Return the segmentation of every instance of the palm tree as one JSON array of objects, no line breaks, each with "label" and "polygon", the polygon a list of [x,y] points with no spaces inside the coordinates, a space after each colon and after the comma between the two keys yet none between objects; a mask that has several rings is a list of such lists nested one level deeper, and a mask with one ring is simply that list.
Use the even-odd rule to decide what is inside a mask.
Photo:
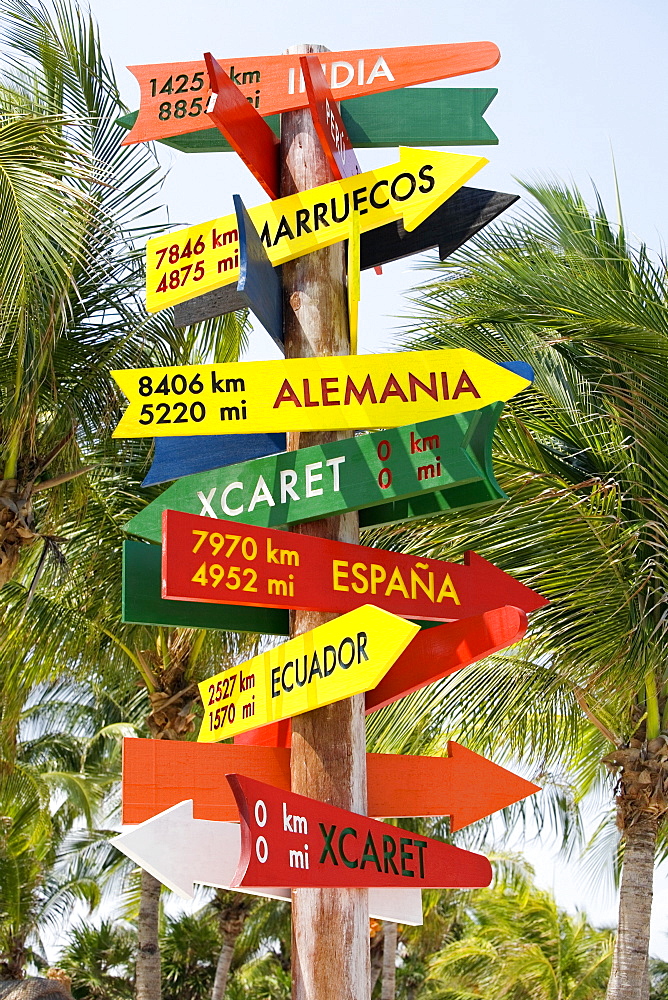
[{"label": "palm tree", "polygon": [[608,993],[610,1000],[640,1000],[645,994],[654,861],[657,850],[665,852],[668,805],[668,693],[666,609],[668,532],[668,455],[665,430],[668,408],[668,285],[664,264],[630,241],[622,224],[612,225],[601,202],[590,212],[579,192],[554,184],[527,187],[536,205],[515,221],[485,233],[451,260],[433,265],[437,276],[413,297],[414,325],[408,346],[421,349],[463,345],[497,361],[521,358],[535,366],[536,383],[509,404],[495,440],[495,468],[510,499],[490,511],[484,508],[375,536],[426,555],[452,559],[471,547],[546,595],[552,604],[534,616],[530,634],[518,651],[474,666],[436,689],[389,708],[381,724],[405,741],[415,731],[423,744],[442,745],[444,732],[496,757],[526,760],[535,775],[569,775],[580,796],[593,789],[614,797],[623,851],[618,934]]},{"label": "palm tree", "polygon": [[503,996],[515,1000],[603,1000],[612,960],[614,935],[612,931],[594,929],[582,913],[572,916],[558,908],[551,894],[532,887],[519,889],[502,885],[475,894],[467,919],[456,938],[450,940],[430,958],[425,984],[417,996],[437,1000],[468,1000]]}]

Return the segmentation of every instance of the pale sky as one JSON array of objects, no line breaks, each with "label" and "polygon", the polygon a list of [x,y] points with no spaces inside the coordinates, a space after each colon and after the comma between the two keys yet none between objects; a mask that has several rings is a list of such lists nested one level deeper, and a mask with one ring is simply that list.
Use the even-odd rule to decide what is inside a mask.
[{"label": "pale sky", "polygon": [[[612,161],[614,155],[627,228],[657,250],[668,236],[668,202],[665,191],[665,165],[668,154],[666,98],[667,5],[659,0],[557,0],[422,0],[418,3],[371,0],[294,0],[215,3],[211,0],[90,0],[100,24],[104,46],[114,62],[125,99],[132,109],[138,106],[138,87],[126,65],[199,59],[209,49],[219,59],[278,53],[299,42],[320,43],[333,50],[488,40],[500,46],[502,62],[493,70],[433,85],[498,88],[500,92],[484,116],[499,138],[499,146],[457,147],[451,151],[484,155],[491,161],[471,182],[475,186],[511,192],[520,191],[515,178],[553,177],[578,183],[588,199],[593,179],[614,217],[615,207]],[[180,225],[199,223],[231,212],[233,193],[239,193],[248,207],[266,200],[266,195],[234,154],[187,155],[165,149],[162,159],[173,166],[163,193],[172,220]],[[363,272],[359,338],[361,353],[388,350],[404,306],[403,293],[422,278],[413,258],[386,266],[382,277]],[[552,848],[533,845],[526,849],[541,884],[553,888],[561,905],[583,907],[599,923],[616,923],[616,902],[610,893],[592,891],[572,865],[554,863]],[[656,877],[652,951],[668,960],[668,878]],[[260,359],[280,356],[262,329],[255,331],[249,357]],[[363,170],[393,162],[395,150],[358,150]]]}]

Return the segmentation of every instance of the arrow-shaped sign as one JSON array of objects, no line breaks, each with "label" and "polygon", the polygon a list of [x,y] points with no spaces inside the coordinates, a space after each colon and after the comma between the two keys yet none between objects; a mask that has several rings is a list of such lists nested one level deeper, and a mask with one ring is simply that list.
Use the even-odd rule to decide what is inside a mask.
[{"label": "arrow-shaped sign", "polygon": [[198,738],[199,742],[217,742],[260,725],[298,715],[374,688],[420,629],[416,625],[367,604],[263,653],[239,665],[202,681],[199,688],[205,711]]},{"label": "arrow-shaped sign", "polygon": [[[251,208],[249,214],[260,235],[272,264],[277,265],[349,238],[354,215],[358,217],[361,234],[400,218],[408,231],[414,229],[489,161],[484,158],[400,147],[400,162],[294,194]],[[238,232],[234,215],[230,215],[149,240],[146,247],[147,285],[147,309],[154,312],[239,280]]]},{"label": "arrow-shaped sign", "polygon": [[[438,246],[440,260],[444,260],[518,200],[519,196],[465,186],[456,192],[423,223],[411,232],[406,231],[401,222],[393,222],[361,235],[359,245],[361,270],[376,267]],[[185,326],[253,305],[234,293],[232,286],[226,286],[176,305],[174,312],[175,326]],[[243,273],[244,246],[240,235],[240,262]],[[164,478],[177,478],[173,475]]]},{"label": "arrow-shaped sign", "polygon": [[[330,85],[339,100],[401,88],[493,68],[501,57],[497,46],[489,42],[468,43],[329,52],[318,55]],[[141,85],[140,111],[131,132],[123,141],[127,144],[172,136],[207,128],[209,124],[204,113],[210,94],[205,63],[200,61],[128,67]],[[308,106],[305,83],[300,73],[299,55],[282,55],[220,59],[220,63],[246,99],[264,116]]]},{"label": "arrow-shaped sign", "polygon": [[510,398],[530,385],[533,373],[529,365],[518,361],[501,366],[465,348],[359,356],[342,356],[120,370],[111,373],[130,402],[114,432],[114,437],[174,436],[219,433],[272,433],[280,431],[371,429],[381,426],[392,427],[462,412]]},{"label": "arrow-shaped sign", "polygon": [[[514,607],[506,606],[469,618],[422,630],[414,637],[407,648],[395,662],[381,682],[373,690],[367,691],[365,700],[367,715],[492,654],[515,644],[523,638],[528,625],[527,614]],[[243,732],[234,738],[237,745],[287,747],[291,746],[291,727],[288,719]]]},{"label": "arrow-shaped sign", "polygon": [[[290,750],[284,748],[126,738],[123,742],[122,802],[124,824],[137,824],[186,799],[194,800],[194,814],[201,819],[221,821],[238,821],[236,802],[222,775],[234,770],[286,790],[290,789]],[[451,829],[457,830],[537,792],[537,786],[458,744],[449,741],[447,757],[367,753],[368,812],[376,817],[451,816]]]},{"label": "arrow-shaped sign", "polygon": [[278,198],[280,191],[279,140],[251,102],[247,101],[240,90],[210,53],[205,53],[204,57],[208,75],[214,95],[207,109],[207,115],[229,142],[232,147],[243,160],[255,177],[271,198]]},{"label": "arrow-shaped sign", "polygon": [[255,434],[192,436],[173,438],[155,438],[153,460],[148,473],[141,485],[146,487],[205,471],[285,451],[287,446],[285,434]]},{"label": "arrow-shaped sign", "polygon": [[[239,862],[241,846],[241,831],[238,823],[194,819],[192,800],[187,800],[159,813],[135,828],[128,829],[110,841],[116,848],[182,898],[193,899],[195,883],[229,889]],[[421,890],[417,886],[404,889],[376,888],[369,891],[369,912],[373,918],[413,925],[422,924]],[[291,902],[291,888],[267,887],[239,891]]]},{"label": "arrow-shaped sign", "polygon": [[[347,100],[341,103],[341,117],[354,148],[396,147],[402,144],[414,147],[473,145],[497,145],[498,138],[482,116],[498,93],[496,88],[406,88]],[[201,126],[202,130],[182,133],[160,138],[161,143],[185,153],[216,152],[232,152],[232,147],[218,130]],[[133,128],[139,113],[135,111],[117,119],[117,123],[128,130]],[[280,137],[280,115],[265,116],[265,120],[276,136]]]},{"label": "arrow-shaped sign", "polygon": [[314,800],[238,774],[227,774],[236,799],[241,823],[241,853],[239,866],[233,880],[233,887],[252,887],[265,881],[286,883],[294,887],[362,887],[366,886],[479,887],[490,885],[492,877],[491,865],[483,856]]},{"label": "arrow-shaped sign", "polygon": [[[457,492],[457,507],[506,498],[493,476],[491,464],[491,440],[504,404],[496,403],[484,408],[442,418],[273,455],[179,479],[123,526],[128,533],[159,543],[162,538],[162,511],[168,509],[272,527],[305,522],[368,507],[365,526],[386,522],[386,508],[413,495],[432,491]],[[379,519],[375,516],[378,506],[382,508]],[[312,478],[320,475],[316,486]]]},{"label": "arrow-shaped sign", "polygon": [[363,173],[358,161],[334,97],[326,79],[318,56],[313,54],[300,55],[300,64],[315,128],[335,179],[341,179]]},{"label": "arrow-shaped sign", "polygon": [[463,619],[510,603],[528,613],[549,603],[541,596],[473,552],[466,552],[464,565],[300,534],[206,518],[171,510],[163,511],[163,598],[190,601],[338,612],[353,611],[363,601],[370,601],[385,610],[410,619],[442,621]]}]

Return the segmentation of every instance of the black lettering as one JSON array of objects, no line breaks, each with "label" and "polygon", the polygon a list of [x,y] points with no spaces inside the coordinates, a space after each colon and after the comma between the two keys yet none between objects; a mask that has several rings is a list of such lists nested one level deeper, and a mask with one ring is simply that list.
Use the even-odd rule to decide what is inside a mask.
[{"label": "black lettering", "polygon": [[375,196],[376,191],[382,186],[388,187],[390,183],[386,180],[379,180],[372,188],[369,195],[369,199],[372,206],[377,209],[381,209],[387,207],[389,204],[389,197],[382,203],[376,201]]},{"label": "black lettering", "polygon": [[420,179],[427,182],[425,185],[419,185],[419,191],[422,193],[428,193],[432,191],[435,185],[435,179],[429,172],[433,170],[433,165],[428,164],[421,167],[418,173]]},{"label": "black lettering", "polygon": [[357,662],[360,663],[363,658],[366,662],[369,658],[366,652],[366,646],[368,639],[367,633],[363,632],[359,632],[357,635]]},{"label": "black lettering", "polygon": [[316,203],[313,207],[313,212],[314,228],[317,232],[321,223],[325,227],[329,227],[330,223],[325,218],[328,208],[327,203]]},{"label": "black lettering", "polygon": [[332,218],[335,223],[342,223],[348,218],[350,211],[350,202],[349,195],[346,191],[344,195],[344,203],[345,207],[343,216],[339,218],[336,212],[336,199],[335,197],[331,199]]},{"label": "black lettering", "polygon": [[234,66],[232,65],[229,72],[230,79],[237,85],[241,85],[240,75],[234,73]]},{"label": "black lettering", "polygon": [[[390,190],[391,196],[395,201],[403,202],[412,196],[416,188],[416,178],[410,173],[405,172],[396,176],[392,182]],[[410,190],[405,194],[401,196],[398,192],[398,188],[399,182],[403,179],[408,179],[410,183]]]},{"label": "black lettering", "polygon": [[271,247],[271,240],[268,220],[264,225],[262,231],[260,235],[261,242],[267,247]]},{"label": "black lettering", "polygon": [[290,693],[293,689],[294,685],[292,683],[289,687],[286,682],[286,673],[289,667],[293,666],[293,661],[287,661],[282,670],[281,677],[281,683],[284,691]]},{"label": "black lettering", "polygon": [[272,669],[271,676],[272,698],[279,697],[280,691],[278,687],[279,683],[279,676],[280,668],[276,667]]},{"label": "black lettering", "polygon": [[310,215],[310,210],[306,208],[297,210],[296,215],[296,238],[300,237],[302,235],[302,231],[308,234],[312,231],[308,224],[308,220]]},{"label": "black lettering", "polygon": [[256,83],[260,83],[260,71],[251,71],[242,73],[242,84]]},{"label": "black lettering", "polygon": [[318,823],[321,834],[324,838],[324,843],[322,853],[319,861],[320,865],[324,863],[328,855],[331,855],[332,862],[336,866],[339,866],[331,843],[336,829],[336,825],[332,825],[328,833],[327,831],[322,823]]},{"label": "black lettering", "polygon": [[273,241],[273,245],[275,246],[281,238],[286,237],[286,236],[293,240],[294,235],[284,215],[281,218],[276,234]]},{"label": "black lettering", "polygon": [[428,846],[426,841],[417,840],[413,839],[413,845],[417,847],[419,852],[419,874],[420,878],[424,878],[424,869],[423,850]]},{"label": "black lettering", "polygon": [[215,369],[211,373],[211,389],[212,393],[220,392],[224,393],[225,389],[223,384],[225,380],[223,379],[217,379],[216,376]]},{"label": "black lettering", "polygon": [[[330,645],[324,646],[323,655],[324,676],[327,677],[331,675],[334,671],[336,666],[336,648]],[[331,657],[331,667],[328,668],[327,659],[328,661],[328,653]]]},{"label": "black lettering", "polygon": [[301,687],[305,685],[307,678],[307,664],[306,662],[307,658],[304,654],[303,661],[303,679],[300,679],[300,663],[302,659],[301,657],[295,660],[295,668],[296,682],[299,687]]},{"label": "black lettering", "polygon": [[360,209],[360,205],[368,200],[366,195],[367,187],[353,190],[353,202],[354,210],[359,212],[360,215],[367,214],[368,208]]},{"label": "black lettering", "polygon": [[241,416],[239,408],[235,406],[228,407],[220,407],[220,420],[232,419],[239,420]]},{"label": "black lettering", "polygon": [[[355,658],[355,643],[351,637],[345,637],[340,643],[338,651],[338,661],[340,666],[344,669],[348,669],[352,664]],[[350,658],[347,663],[343,661],[342,654],[343,648],[346,643],[350,645]]]},{"label": "black lettering", "polygon": [[317,651],[314,651],[313,658],[309,674],[308,680],[309,684],[315,675],[319,676],[322,680],[323,674],[319,662],[318,655]]}]

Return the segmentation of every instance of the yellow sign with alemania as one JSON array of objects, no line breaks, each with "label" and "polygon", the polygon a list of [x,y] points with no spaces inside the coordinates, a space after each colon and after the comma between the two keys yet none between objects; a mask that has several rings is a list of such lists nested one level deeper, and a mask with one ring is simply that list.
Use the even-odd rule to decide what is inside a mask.
[{"label": "yellow sign with alemania", "polygon": [[[362,233],[401,218],[406,230],[412,231],[489,161],[483,157],[400,147],[400,161],[385,167],[326,184],[251,208],[249,214],[274,266],[347,239],[355,222]],[[230,215],[148,240],[146,248],[147,310],[156,312],[236,281],[239,277],[239,236],[235,214]]]},{"label": "yellow sign with alemania", "polygon": [[497,401],[505,401],[531,384],[529,380],[465,348],[359,356],[343,356],[125,370],[111,372],[130,403],[114,432],[114,437],[148,437],[320,430],[366,429],[399,426],[477,409]]},{"label": "yellow sign with alemania", "polygon": [[199,687],[205,710],[198,742],[215,742],[272,722],[286,719],[372,689],[377,685],[419,630],[419,626],[371,605],[364,605],[244,663],[201,682]]}]

